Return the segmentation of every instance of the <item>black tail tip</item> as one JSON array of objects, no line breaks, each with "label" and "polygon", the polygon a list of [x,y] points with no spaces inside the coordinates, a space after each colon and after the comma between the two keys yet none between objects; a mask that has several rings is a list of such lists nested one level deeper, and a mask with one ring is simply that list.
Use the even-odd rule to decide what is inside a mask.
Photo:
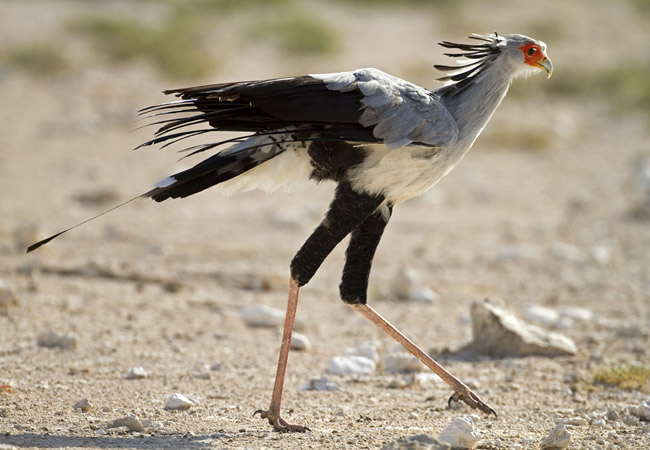
[{"label": "black tail tip", "polygon": [[27,248],[26,253],[29,253],[41,247],[65,232],[64,230],[64,232],[60,232],[54,235],[42,240],[35,243],[31,245]]}]

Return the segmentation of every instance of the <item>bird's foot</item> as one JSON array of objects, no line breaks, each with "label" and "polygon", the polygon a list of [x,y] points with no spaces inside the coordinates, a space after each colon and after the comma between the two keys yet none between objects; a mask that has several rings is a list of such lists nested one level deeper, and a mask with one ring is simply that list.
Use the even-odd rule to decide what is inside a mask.
[{"label": "bird's foot", "polygon": [[468,388],[467,388],[461,392],[457,391],[448,399],[448,406],[451,407],[452,401],[457,402],[461,400],[472,408],[474,409],[478,409],[487,414],[494,414],[495,417],[498,417],[496,411],[481,399],[481,398]]},{"label": "bird's foot", "polygon": [[272,412],[271,410],[258,410],[254,412],[253,416],[259,413],[262,419],[268,419],[269,424],[271,424],[276,431],[283,432],[300,432],[311,431],[308,427],[300,425],[290,424],[280,417],[279,413]]}]

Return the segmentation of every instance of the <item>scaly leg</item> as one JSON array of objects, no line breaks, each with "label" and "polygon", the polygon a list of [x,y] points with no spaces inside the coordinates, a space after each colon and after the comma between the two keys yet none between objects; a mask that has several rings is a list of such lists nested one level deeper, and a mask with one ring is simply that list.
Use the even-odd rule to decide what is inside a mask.
[{"label": "scaly leg", "polygon": [[274,386],[270,405],[268,410],[257,410],[254,414],[260,413],[261,417],[268,419],[269,423],[278,431],[295,431],[302,432],[310,430],[306,427],[301,425],[295,425],[287,423],[280,415],[281,403],[284,380],[295,319],[299,296],[300,285],[291,277],[286,315],[285,320],[282,340]]},{"label": "scaly leg", "polygon": [[473,408],[477,408],[486,413],[491,413],[497,416],[496,411],[487,404],[464,384],[440,365],[373,309],[369,306],[365,304],[350,304],[353,308],[397,341],[448,384],[455,392],[450,398],[448,402],[461,400]]},{"label": "scaly leg", "polygon": [[274,387],[269,410],[258,410],[254,414],[260,413],[261,417],[268,419],[270,424],[278,431],[307,431],[307,427],[289,424],[280,417],[281,400],[284,380],[298,300],[300,287],[307,284],[325,259],[340,241],[377,209],[383,200],[380,196],[374,196],[356,193],[348,183],[341,183],[337,188],[335,197],[325,218],[303,245],[292,261],[290,267],[291,271],[290,288],[283,335]]}]

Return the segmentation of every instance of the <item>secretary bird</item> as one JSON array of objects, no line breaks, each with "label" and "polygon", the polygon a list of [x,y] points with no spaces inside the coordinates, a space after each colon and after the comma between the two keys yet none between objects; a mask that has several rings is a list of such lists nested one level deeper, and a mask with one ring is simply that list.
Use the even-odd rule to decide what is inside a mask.
[{"label": "secretary bird", "polygon": [[147,197],[159,202],[172,198],[184,198],[216,185],[226,194],[258,189],[273,191],[303,180],[332,181],[337,184],[334,198],[325,217],[291,261],[288,302],[276,376],[269,409],[256,411],[278,431],[306,431],[308,427],[287,423],[280,415],[283,385],[300,288],[308,283],[328,255],[345,236],[350,235],[340,287],[341,299],[401,344],[447,383],[454,392],[448,402],[461,400],[473,408],[496,415],[496,411],[459,380],[443,368],[366,303],[366,293],[373,256],[395,205],[427,191],[454,167],[471,147],[506,94],[512,79],[544,70],[551,77],[552,65],[543,42],[518,34],[502,36],[495,34],[471,35],[472,43],[440,42],[441,46],[454,51],[445,55],[461,59],[456,66],[437,65],[433,67],[450,74],[440,79],[446,83],[438,89],[431,91],[373,68],[335,73],[217,84],[164,91],[180,99],[143,109],[141,114],[153,119],[160,127],[153,138],[140,146],[166,145],[216,131],[233,131],[249,133],[242,137],[201,144],[185,149],[193,154],[233,144],[190,168],[163,179],[151,190],[101,214],[30,246],[28,253],[71,229],[138,198]]}]

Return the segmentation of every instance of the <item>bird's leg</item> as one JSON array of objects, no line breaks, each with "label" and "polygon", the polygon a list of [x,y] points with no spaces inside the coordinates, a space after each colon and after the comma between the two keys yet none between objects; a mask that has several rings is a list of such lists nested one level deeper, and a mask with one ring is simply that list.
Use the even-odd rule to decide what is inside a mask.
[{"label": "bird's leg", "polygon": [[477,408],[486,413],[491,413],[497,416],[497,412],[486,403],[468,387],[434,360],[391,324],[372,308],[365,304],[351,304],[353,308],[397,341],[450,386],[454,391],[448,402],[461,400],[473,408]]},{"label": "bird's leg", "polygon": [[393,208],[389,205],[387,214],[378,212],[369,216],[362,224],[352,232],[350,241],[346,254],[346,260],[340,290],[342,300],[347,303],[377,326],[396,340],[441,378],[455,391],[448,402],[462,400],[473,408],[478,408],[484,412],[496,414],[494,410],[484,402],[463,383],[441,366],[367,304],[366,303],[368,279],[374,254]]},{"label": "bird's leg", "polygon": [[283,333],[277,369],[273,391],[270,405],[268,410],[258,410],[254,414],[260,413],[261,417],[268,419],[269,423],[278,431],[297,431],[302,432],[310,430],[306,427],[301,425],[296,425],[290,424],[280,417],[281,402],[285,375],[292,335],[298,303],[300,286],[297,281],[291,278],[288,300]]},{"label": "bird's leg", "polygon": [[357,227],[369,216],[374,213],[383,201],[383,197],[356,193],[348,183],[341,183],[336,190],[336,195],[325,218],[303,245],[291,262],[291,275],[289,295],[277,371],[270,405],[268,410],[258,410],[254,414],[260,413],[261,417],[268,419],[269,423],[278,431],[305,431],[309,429],[305,426],[288,424],[280,415],[282,392],[288,357],[298,301],[300,287],[306,284],[311,278],[327,256],[344,237]]}]

